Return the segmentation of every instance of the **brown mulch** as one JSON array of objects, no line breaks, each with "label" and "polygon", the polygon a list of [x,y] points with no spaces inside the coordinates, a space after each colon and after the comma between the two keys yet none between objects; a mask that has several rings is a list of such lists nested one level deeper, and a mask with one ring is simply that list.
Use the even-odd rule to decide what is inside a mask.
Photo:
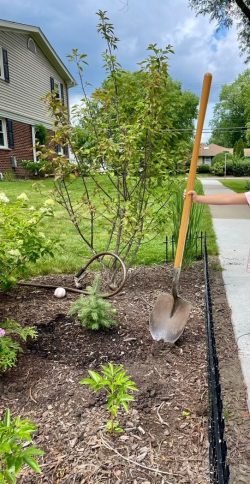
[{"label": "brown mulch", "polygon": [[[0,306],[1,318],[11,317],[26,325],[38,325],[39,338],[29,342],[16,367],[0,378],[0,410],[9,407],[13,413],[27,417],[36,422],[39,428],[35,443],[46,451],[42,464],[43,475],[35,476],[25,469],[20,480],[21,483],[72,483],[183,484],[205,484],[209,481],[207,427],[207,388],[206,345],[204,321],[204,287],[202,263],[197,263],[190,269],[183,272],[181,280],[181,293],[193,303],[193,310],[185,332],[176,345],[154,342],[148,330],[148,323],[150,308],[158,294],[171,288],[172,274],[170,267],[142,267],[132,271],[123,292],[111,299],[117,311],[117,327],[108,332],[94,333],[84,329],[67,314],[70,304],[77,296],[69,293],[64,300],[55,299],[51,291],[27,287],[18,287],[7,295],[0,295]],[[247,441],[249,433],[249,419],[245,399],[245,393],[232,334],[229,311],[226,302],[220,272],[212,271],[212,288],[216,305],[215,316],[227,419],[229,452],[232,465],[232,472],[240,478],[249,475]],[[107,415],[104,395],[94,394],[86,387],[79,385],[79,380],[87,375],[87,369],[100,369],[100,365],[110,361],[123,364],[139,388],[128,415],[121,412],[120,421],[125,433],[113,436],[104,432]],[[35,279],[39,282],[69,285],[73,282],[69,276],[47,276]],[[234,480],[239,483],[250,482],[249,480]]]}]

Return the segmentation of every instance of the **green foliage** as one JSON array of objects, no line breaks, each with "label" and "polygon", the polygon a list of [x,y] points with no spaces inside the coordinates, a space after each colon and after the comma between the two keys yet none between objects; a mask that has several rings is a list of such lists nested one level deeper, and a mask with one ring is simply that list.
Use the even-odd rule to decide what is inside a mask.
[{"label": "green foliage", "polygon": [[[233,176],[237,177],[244,176],[250,176],[250,160],[246,158],[247,159],[238,158],[240,159],[238,159],[234,157],[229,161],[227,162],[226,169],[226,174],[229,176]],[[211,168],[211,171],[214,175],[219,176],[223,176],[224,174],[225,167],[224,162],[217,161]]]},{"label": "green foliage", "polygon": [[47,128],[43,125],[41,124],[39,124],[35,126],[35,137],[37,142],[41,145],[46,145],[48,142],[49,137]]},{"label": "green foliage", "polygon": [[220,153],[216,155],[212,158],[212,166],[216,163],[218,162],[223,163],[225,162],[225,155],[226,157],[227,162],[231,160],[232,160],[233,156],[231,153]]},{"label": "green foliage", "polygon": [[42,175],[45,168],[45,161],[43,160],[31,161],[33,160],[22,160],[21,162],[21,166],[28,171],[31,172],[32,175]]},{"label": "green foliage", "polygon": [[244,143],[242,139],[241,138],[235,142],[233,150],[234,157],[239,158],[244,158]]},{"label": "green foliage", "polygon": [[120,426],[119,421],[116,420],[118,412],[122,406],[126,413],[129,411],[129,403],[135,399],[130,393],[137,391],[136,383],[129,377],[124,369],[123,365],[115,365],[111,363],[107,363],[109,364],[101,366],[103,372],[99,373],[89,370],[88,369],[89,377],[80,381],[80,384],[87,385],[95,392],[98,392],[104,390],[107,397],[107,402],[106,407],[110,414],[110,418],[106,425],[106,430],[112,432],[123,432],[123,430]]},{"label": "green foliage", "polygon": [[214,111],[213,118],[210,124],[213,130],[210,142],[213,143],[230,148],[234,146],[235,142],[239,140],[239,132],[242,133],[242,139],[245,144],[247,141],[247,131],[240,131],[237,129],[232,129],[241,127],[246,128],[250,118],[250,69],[249,69],[238,76],[238,77],[232,84],[224,85],[221,90],[219,101],[215,106]]},{"label": "green foliage", "polygon": [[250,28],[250,0],[189,0],[190,5],[198,14],[209,15],[211,20],[217,20],[218,24],[218,28],[230,28],[233,24],[237,25],[238,31],[238,38],[241,51],[248,62],[250,58],[250,46],[249,42]]},{"label": "green foliage", "polygon": [[35,473],[41,473],[41,470],[37,461],[36,456],[41,456],[45,453],[40,449],[32,445],[32,437],[38,427],[27,419],[22,419],[18,417],[11,418],[10,409],[6,410],[5,415],[1,421],[0,419],[0,484],[8,483],[13,484],[17,483],[17,478],[24,465],[28,465]]},{"label": "green foliage", "polygon": [[37,333],[34,327],[23,327],[15,321],[11,320],[8,320],[4,322],[0,322],[0,372],[5,371],[15,365],[17,360],[18,353],[22,352],[22,348],[18,341],[19,340],[26,341],[28,337],[35,338],[37,337]]},{"label": "green foliage", "polygon": [[87,287],[88,292],[90,296],[80,296],[71,306],[69,313],[72,316],[76,317],[82,325],[88,329],[95,330],[108,329],[115,325],[114,315],[117,311],[112,307],[111,303],[102,298],[99,294],[100,292],[100,282],[97,277],[92,287],[91,286]]},{"label": "green foliage", "polygon": [[9,290],[16,282],[20,278],[28,273],[28,263],[35,262],[40,258],[46,255],[53,256],[53,239],[46,238],[45,234],[39,230],[42,222],[46,216],[53,217],[52,205],[53,201],[49,200],[45,201],[43,206],[38,209],[28,205],[29,199],[25,193],[20,194],[12,204],[3,192],[0,195],[0,235],[1,239],[0,250],[0,264],[1,268],[0,277],[0,290]]},{"label": "green foliage", "polygon": [[197,172],[201,174],[204,173],[210,173],[210,165],[202,164],[204,165],[199,165],[197,168]]},{"label": "green foliage", "polygon": [[[140,63],[140,70],[133,73],[127,72],[122,69],[115,55],[119,41],[114,33],[114,28],[107,17],[106,12],[98,11],[99,20],[98,29],[107,46],[103,54],[106,78],[101,87],[95,90],[91,96],[87,96],[84,76],[87,63],[86,56],[74,48],[69,58],[77,66],[83,93],[83,104],[74,110],[74,127],[69,125],[67,110],[54,95],[48,95],[47,101],[55,121],[53,142],[62,146],[69,145],[77,160],[77,169],[82,182],[82,190],[80,198],[76,199],[71,196],[70,189],[72,169],[64,156],[59,157],[48,150],[43,154],[55,175],[55,195],[57,200],[66,210],[72,223],[91,253],[95,253],[100,242],[97,232],[97,225],[101,225],[105,235],[106,244],[103,250],[111,250],[121,256],[128,266],[134,263],[142,243],[147,241],[152,228],[157,236],[170,219],[169,190],[179,182],[171,176],[185,170],[185,162],[189,155],[192,136],[193,123],[198,102],[197,97],[191,93],[183,92],[180,84],[171,79],[168,72],[168,58],[173,52],[170,45],[160,49],[156,44],[150,44],[148,48],[149,56]],[[90,190],[91,180],[95,184],[94,195]],[[104,171],[106,176],[101,180],[98,174]]]},{"label": "green foliage", "polygon": [[[195,238],[199,233],[201,229],[201,223],[203,208],[202,204],[192,204],[188,230],[186,240],[184,253],[183,260],[183,268],[191,265],[195,258]],[[176,192],[174,197],[173,218],[173,233],[174,239],[177,244],[183,208],[184,200],[183,195],[185,186],[183,183]],[[197,189],[197,193],[201,192],[200,191],[199,186]]]}]

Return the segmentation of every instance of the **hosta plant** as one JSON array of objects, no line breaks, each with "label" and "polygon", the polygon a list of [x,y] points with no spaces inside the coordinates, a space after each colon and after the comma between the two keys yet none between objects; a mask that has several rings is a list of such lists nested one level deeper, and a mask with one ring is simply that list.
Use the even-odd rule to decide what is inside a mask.
[{"label": "hosta plant", "polygon": [[17,480],[17,477],[25,464],[38,474],[41,470],[36,459],[36,456],[40,456],[44,454],[44,452],[38,448],[32,445],[32,436],[37,429],[37,426],[33,423],[26,419],[22,419],[19,417],[12,417],[9,408],[0,422],[0,484],[7,483],[15,484]]},{"label": "hosta plant", "polygon": [[15,321],[11,320],[7,320],[4,322],[0,322],[0,373],[10,368],[16,364],[18,353],[22,351],[22,348],[18,340],[26,341],[28,337],[36,338],[37,334],[35,328],[31,327],[23,327]]},{"label": "hosta plant", "polygon": [[99,278],[96,278],[92,286],[87,286],[88,296],[80,296],[71,306],[69,313],[70,315],[75,317],[78,319],[82,326],[92,330],[108,329],[116,324],[114,317],[116,310],[112,306],[112,304],[104,299],[100,295],[100,282]]},{"label": "hosta plant", "polygon": [[107,402],[106,407],[110,415],[110,417],[106,424],[106,430],[110,432],[124,432],[117,419],[118,412],[122,407],[127,413],[129,410],[129,402],[134,400],[132,393],[138,390],[135,383],[124,369],[123,365],[116,365],[112,363],[108,363],[107,365],[102,365],[102,371],[99,373],[88,369],[89,377],[81,380],[79,384],[88,385],[94,392],[105,391],[107,398]]}]

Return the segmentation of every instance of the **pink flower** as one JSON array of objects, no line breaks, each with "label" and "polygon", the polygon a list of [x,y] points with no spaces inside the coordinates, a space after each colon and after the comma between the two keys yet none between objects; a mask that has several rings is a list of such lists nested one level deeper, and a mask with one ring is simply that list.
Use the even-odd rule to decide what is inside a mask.
[{"label": "pink flower", "polygon": [[0,328],[0,337],[6,336],[5,335],[6,333],[4,329]]}]

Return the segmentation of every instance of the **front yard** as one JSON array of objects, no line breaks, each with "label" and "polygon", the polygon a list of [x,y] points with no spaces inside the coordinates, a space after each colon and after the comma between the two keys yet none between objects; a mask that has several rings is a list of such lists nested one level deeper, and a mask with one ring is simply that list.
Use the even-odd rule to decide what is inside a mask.
[{"label": "front yard", "polygon": [[[60,244],[56,251],[53,259],[44,259],[37,262],[35,266],[31,267],[31,274],[36,275],[40,274],[61,273],[72,273],[77,271],[91,255],[87,250],[69,219],[65,210],[57,204],[54,207],[55,215],[53,219],[47,219],[43,224],[43,228],[45,235],[58,238]],[[48,198],[52,197],[53,182],[49,180],[31,181],[33,180],[20,180],[13,182],[0,182],[0,192],[4,192],[10,199],[12,199],[24,192],[28,195],[31,205],[37,206],[41,205]],[[166,219],[166,225],[162,233],[157,235],[153,232],[148,234],[148,241],[143,244],[137,258],[137,265],[141,264],[146,265],[163,263],[165,260],[165,236],[172,233],[172,228]],[[208,236],[209,254],[217,254],[217,249],[211,219],[208,207],[204,207],[201,230],[206,231]],[[105,240],[103,236],[103,230],[100,224],[96,236],[101,252]],[[81,183],[77,180],[72,183],[70,188],[71,192],[78,195],[81,188]]]}]

